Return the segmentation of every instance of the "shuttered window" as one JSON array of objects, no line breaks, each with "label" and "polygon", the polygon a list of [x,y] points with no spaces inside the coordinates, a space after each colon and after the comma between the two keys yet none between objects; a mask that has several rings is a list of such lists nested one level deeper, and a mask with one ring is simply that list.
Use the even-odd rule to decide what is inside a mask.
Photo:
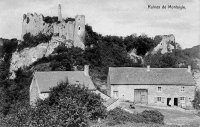
[{"label": "shuttered window", "polygon": [[162,90],[161,87],[158,87],[158,91],[161,91]]},{"label": "shuttered window", "polygon": [[160,102],[161,102],[162,98],[161,97],[157,97],[157,101]]}]

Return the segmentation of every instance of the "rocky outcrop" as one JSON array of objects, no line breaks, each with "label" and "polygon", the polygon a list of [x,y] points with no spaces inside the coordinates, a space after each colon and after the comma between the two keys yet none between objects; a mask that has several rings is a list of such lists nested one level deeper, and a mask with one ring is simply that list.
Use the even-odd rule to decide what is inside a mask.
[{"label": "rocky outcrop", "polygon": [[160,37],[161,39],[160,43],[155,47],[151,53],[152,54],[154,54],[158,52],[159,51],[161,51],[161,54],[163,54],[167,53],[172,52],[173,49],[175,49],[175,45],[176,45],[175,41],[175,37],[172,33],[171,35],[160,35],[156,37]]},{"label": "rocky outcrop", "polygon": [[[17,52],[17,51],[13,53],[11,60],[10,70],[11,74],[12,74],[10,78],[15,78],[15,76],[14,71],[18,70],[20,68],[26,67],[31,65],[32,63],[36,61],[40,58],[49,56],[54,50],[57,47],[62,43],[66,41],[65,40],[61,38],[57,37],[53,37],[51,41],[48,43],[42,43],[38,45],[35,47],[30,48],[26,48],[23,50],[19,52]],[[65,45],[68,47],[70,47],[73,45],[69,43],[65,43],[69,45]]]},{"label": "rocky outcrop", "polygon": [[132,59],[134,63],[138,63],[139,62],[143,63],[143,58],[142,57],[137,55],[136,50],[137,49],[135,49],[131,50],[128,54],[128,55],[131,59],[131,61]]}]

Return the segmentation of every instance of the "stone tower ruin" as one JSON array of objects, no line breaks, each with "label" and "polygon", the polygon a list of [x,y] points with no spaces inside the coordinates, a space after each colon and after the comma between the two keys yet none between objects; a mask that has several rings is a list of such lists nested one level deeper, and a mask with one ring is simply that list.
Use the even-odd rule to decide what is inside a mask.
[{"label": "stone tower ruin", "polygon": [[48,35],[54,35],[51,37],[61,38],[66,43],[73,43],[73,46],[83,48],[81,49],[85,49],[84,41],[85,37],[85,16],[83,15],[76,15],[75,18],[63,18],[62,15],[61,10],[61,6],[59,3],[58,8],[58,15],[57,20],[56,22],[55,17],[48,17],[50,16],[44,17],[42,14],[38,15],[37,13],[31,14],[32,13],[24,14],[23,18],[22,27],[22,39],[23,41],[23,36],[27,33],[29,33],[34,36],[38,35],[40,33]]},{"label": "stone tower ruin", "polygon": [[59,4],[58,7],[58,21],[62,21],[61,6],[61,4]]}]

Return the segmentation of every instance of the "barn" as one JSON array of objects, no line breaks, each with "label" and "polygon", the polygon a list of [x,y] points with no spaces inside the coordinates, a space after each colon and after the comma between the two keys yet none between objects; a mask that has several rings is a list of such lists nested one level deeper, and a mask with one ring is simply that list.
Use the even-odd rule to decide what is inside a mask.
[{"label": "barn", "polygon": [[191,103],[194,98],[195,84],[191,71],[191,66],[188,66],[188,68],[150,68],[150,66],[147,66],[147,68],[127,67],[110,67],[109,70],[107,80],[107,91],[108,95],[114,98],[117,98],[126,101],[130,101],[135,103],[152,105],[167,106],[175,106],[184,107],[188,106],[191,107],[193,103]]}]

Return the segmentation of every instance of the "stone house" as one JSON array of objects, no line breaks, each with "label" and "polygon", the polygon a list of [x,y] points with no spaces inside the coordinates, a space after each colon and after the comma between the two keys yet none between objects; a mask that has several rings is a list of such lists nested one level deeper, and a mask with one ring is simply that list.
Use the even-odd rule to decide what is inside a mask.
[{"label": "stone house", "polygon": [[150,105],[169,106],[191,107],[191,101],[194,99],[195,83],[194,79],[193,79],[190,66],[187,68],[150,68],[150,66],[147,66],[147,68],[125,67],[110,67],[109,70],[107,79],[108,87],[107,91],[110,96],[114,98],[118,98],[121,100],[127,100],[136,103],[146,104]]},{"label": "stone house", "polygon": [[50,88],[57,86],[60,82],[68,80],[67,81],[71,84],[78,84],[83,85],[89,89],[89,90],[94,91],[96,92],[96,88],[93,83],[89,75],[89,66],[85,65],[84,71],[59,71],[41,72],[35,72],[31,83],[29,91],[30,95],[30,105],[34,106],[37,99],[44,99],[48,97],[49,96]]}]

